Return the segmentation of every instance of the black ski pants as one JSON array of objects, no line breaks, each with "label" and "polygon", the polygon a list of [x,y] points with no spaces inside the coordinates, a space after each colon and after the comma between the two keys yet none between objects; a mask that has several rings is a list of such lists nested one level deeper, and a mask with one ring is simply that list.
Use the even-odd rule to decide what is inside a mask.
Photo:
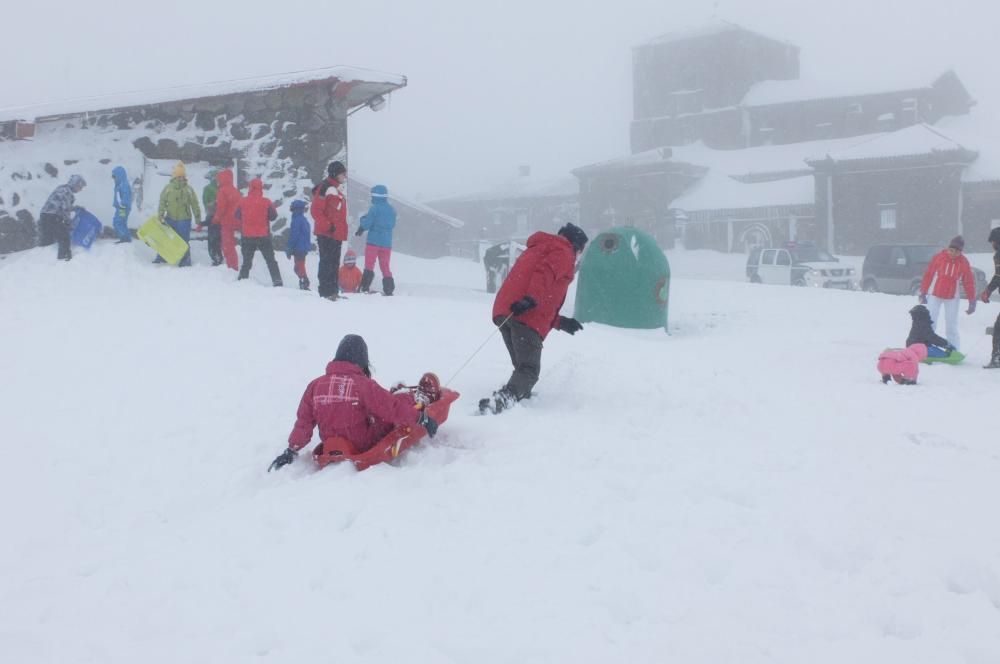
[{"label": "black ski pants", "polygon": [[260,251],[266,263],[274,286],[278,287],[283,285],[279,267],[276,261],[271,237],[243,237],[241,242],[242,262],[238,279],[248,279],[252,264],[254,253]]},{"label": "black ski pants", "polygon": [[45,213],[40,215],[38,224],[39,230],[39,246],[49,246],[54,243],[58,243],[58,258],[68,260],[72,257],[70,245],[70,229],[69,224],[56,215]]},{"label": "black ski pants", "polygon": [[342,241],[325,236],[317,235],[317,243],[319,256],[318,271],[318,295],[324,297],[335,296],[339,294],[338,279],[338,273],[340,265],[342,245]]},{"label": "black ski pants", "polygon": [[505,387],[512,394],[519,400],[529,397],[533,386],[537,383],[540,375],[540,363],[543,344],[541,336],[534,329],[519,321],[509,317],[505,323],[503,318],[498,318],[493,321],[499,326],[501,334],[510,356],[514,369]]},{"label": "black ski pants", "polygon": [[210,221],[208,223],[207,238],[208,252],[213,265],[220,265],[224,260],[221,245],[221,227],[217,224]]}]

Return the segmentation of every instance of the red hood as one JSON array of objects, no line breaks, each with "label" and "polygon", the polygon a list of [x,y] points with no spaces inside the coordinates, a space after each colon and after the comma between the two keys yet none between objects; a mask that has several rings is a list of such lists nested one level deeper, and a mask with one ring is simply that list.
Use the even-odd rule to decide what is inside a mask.
[{"label": "red hood", "polygon": [[248,196],[252,196],[259,197],[263,196],[263,184],[260,178],[255,178],[249,182],[249,189]]},{"label": "red hood", "polygon": [[233,187],[233,172],[229,169],[225,169],[216,174],[216,180],[217,184],[221,187]]},{"label": "red hood", "polygon": [[548,245],[558,245],[562,243],[568,246],[575,256],[575,249],[570,241],[563,236],[540,231],[532,234],[527,240],[526,245],[528,248],[541,247]]}]

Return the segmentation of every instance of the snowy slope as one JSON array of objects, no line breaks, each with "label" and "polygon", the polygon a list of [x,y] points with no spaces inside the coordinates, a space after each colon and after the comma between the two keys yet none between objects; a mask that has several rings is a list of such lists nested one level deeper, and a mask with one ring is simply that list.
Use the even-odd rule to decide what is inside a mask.
[{"label": "snowy slope", "polygon": [[509,371],[502,343],[496,336],[452,384],[464,395],[436,439],[407,453],[396,466],[313,472],[306,458],[277,474],[263,472],[284,444],[302,389],[324,366],[344,332],[365,334],[378,378],[385,384],[434,369],[446,380],[491,331],[481,266],[457,260],[394,259],[399,298],[356,296],[333,305],[292,289],[269,289],[262,263],[251,282],[232,283],[232,273],[200,264],[188,270],[151,266],[144,247],[104,243],[64,264],[38,248],[0,260],[0,300],[6,325],[0,356],[0,394],[7,472],[0,486],[0,637],[4,661],[21,662],[736,662],[996,662],[1000,657],[1000,533],[995,526],[1000,458],[992,419],[1000,374],[981,370],[995,306],[961,320],[968,366],[923,368],[917,388],[882,386],[874,369],[877,352],[906,338],[910,298],[692,279],[680,259],[674,265],[670,335],[590,325],[574,338],[556,332],[547,340],[537,398],[500,417],[473,417],[474,401],[500,384]]}]

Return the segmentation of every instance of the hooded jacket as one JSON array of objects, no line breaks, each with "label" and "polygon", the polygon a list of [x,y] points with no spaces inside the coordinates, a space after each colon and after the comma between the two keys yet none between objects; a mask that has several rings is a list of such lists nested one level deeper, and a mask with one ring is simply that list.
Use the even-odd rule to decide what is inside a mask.
[{"label": "hooded jacket", "polygon": [[217,188],[215,200],[215,212],[212,221],[224,227],[231,228],[239,228],[239,221],[235,216],[243,197],[233,184],[233,173],[229,168],[219,172],[216,176]]},{"label": "hooded jacket", "polygon": [[339,188],[336,179],[328,178],[314,188],[313,194],[310,206],[310,211],[315,223],[314,231],[317,236],[323,236],[342,241],[347,241],[347,200]]},{"label": "hooded jacket", "polygon": [[397,218],[396,211],[388,201],[388,195],[387,188],[383,185],[377,185],[371,189],[371,205],[367,213],[360,218],[360,228],[368,232],[367,243],[375,246],[391,248],[393,230],[396,224]]},{"label": "hooded jacket", "polygon": [[968,300],[974,301],[976,296],[975,289],[975,279],[967,258],[961,253],[954,257],[954,259],[946,248],[934,256],[930,262],[926,270],[920,286],[920,292],[926,294],[935,276],[937,277],[931,294],[940,299],[951,299],[957,296],[959,279],[963,282]]},{"label": "hooded jacket", "polygon": [[75,194],[72,187],[68,183],[57,186],[47,199],[40,213],[45,214],[53,215],[61,219],[64,223],[69,224],[72,218],[73,210],[75,203]]},{"label": "hooded jacket", "polygon": [[927,346],[937,346],[943,348],[949,348],[951,345],[946,339],[937,335],[933,329],[933,324],[928,309],[922,305],[919,305],[910,310],[912,322],[911,329],[906,341],[907,347],[917,344],[923,344]]},{"label": "hooded jacket", "polygon": [[413,425],[419,418],[419,411],[415,409],[411,398],[406,393],[393,395],[367,376],[357,364],[347,361],[334,361],[328,363],[325,375],[310,382],[301,399],[295,423],[288,440],[290,449],[299,450],[311,441],[313,428],[318,425],[321,442],[339,435],[349,440],[365,452],[385,433],[383,422],[395,425]]},{"label": "hooded jacket", "polygon": [[263,183],[258,177],[249,182],[249,191],[246,197],[241,200],[236,212],[236,218],[241,221],[243,238],[261,238],[270,236],[270,222],[277,218],[277,213],[271,201],[263,196]]},{"label": "hooded jacket", "polygon": [[190,221],[194,223],[200,223],[201,211],[197,196],[188,183],[186,177],[181,177],[172,178],[161,194],[158,211],[160,217],[165,217],[175,221]]},{"label": "hooded jacket", "polygon": [[526,249],[518,258],[496,296],[492,314],[493,319],[504,318],[511,314],[510,305],[526,296],[531,296],[537,306],[514,318],[533,328],[544,340],[550,330],[558,326],[559,312],[574,276],[576,253],[570,241],[563,236],[542,232],[536,232],[528,238]]},{"label": "hooded jacket", "polygon": [[904,349],[887,349],[880,354],[877,366],[878,372],[882,375],[887,375],[913,381],[917,379],[919,371],[919,362],[925,359],[928,353],[925,345],[920,343],[911,345]]},{"label": "hooded jacket", "polygon": [[309,222],[304,213],[305,205],[303,201],[297,200],[292,202],[291,207],[292,215],[289,234],[286,249],[286,254],[290,256],[294,254],[299,255],[308,253],[311,249],[311,231]]},{"label": "hooded jacket", "polygon": [[120,213],[127,217],[130,214],[132,205],[133,193],[125,169],[121,166],[116,166],[112,171],[112,175],[115,183],[113,199],[113,207],[116,214]]}]

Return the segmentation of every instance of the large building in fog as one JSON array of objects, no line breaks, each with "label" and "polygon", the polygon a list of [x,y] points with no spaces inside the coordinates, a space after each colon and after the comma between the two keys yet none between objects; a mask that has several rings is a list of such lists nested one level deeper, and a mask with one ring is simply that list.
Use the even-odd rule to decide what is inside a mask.
[{"label": "large building in fog", "polygon": [[975,132],[959,131],[961,138],[949,135],[951,125],[966,129],[974,100],[954,71],[909,74],[847,84],[800,79],[799,49],[794,45],[722,20],[698,30],[667,34],[633,48],[633,117],[630,127],[631,155],[574,169],[580,184],[580,219],[586,228],[596,229],[622,223],[648,229],[667,247],[679,236],[688,248],[707,247],[730,251],[794,241],[812,240],[842,253],[862,253],[875,242],[943,242],[957,232],[967,232],[983,245],[986,231],[1000,216],[999,196],[990,184],[1000,177],[974,165],[981,159]]}]

